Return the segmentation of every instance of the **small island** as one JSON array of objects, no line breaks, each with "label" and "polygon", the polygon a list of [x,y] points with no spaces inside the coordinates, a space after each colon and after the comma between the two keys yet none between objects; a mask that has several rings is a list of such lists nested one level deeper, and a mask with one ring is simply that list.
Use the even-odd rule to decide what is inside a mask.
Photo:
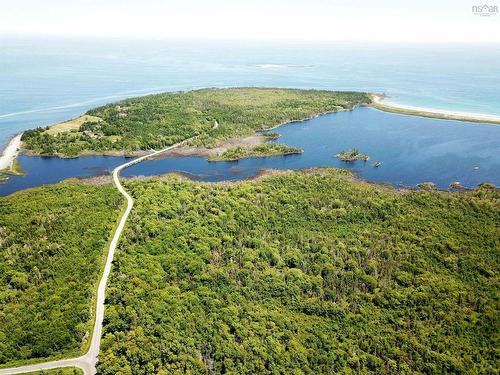
[{"label": "small island", "polygon": [[417,188],[418,187],[424,190],[436,190],[437,188],[436,184],[432,182],[423,182],[418,184],[417,183]]},{"label": "small island", "polygon": [[300,154],[304,152],[301,148],[293,147],[281,144],[271,143],[265,143],[250,147],[239,146],[227,149],[223,153],[209,156],[208,161],[235,161],[246,158],[257,157],[277,156],[282,155]]},{"label": "small island", "polygon": [[334,156],[344,162],[353,162],[357,160],[369,161],[369,156],[362,153],[358,150],[359,149],[354,148],[353,149],[340,151],[342,152]]},{"label": "small island", "polygon": [[455,181],[449,184],[449,188],[453,190],[459,190],[464,189],[463,185],[459,181]]}]

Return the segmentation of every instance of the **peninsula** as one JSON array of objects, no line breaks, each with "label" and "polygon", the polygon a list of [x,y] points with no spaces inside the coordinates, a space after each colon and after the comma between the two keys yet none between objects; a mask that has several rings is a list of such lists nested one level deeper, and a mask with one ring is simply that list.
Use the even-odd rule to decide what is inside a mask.
[{"label": "peninsula", "polygon": [[22,132],[13,137],[9,142],[3,152],[0,156],[0,173],[3,172],[9,173],[16,172],[15,160],[20,150],[21,144]]},{"label": "peninsula", "polygon": [[500,116],[495,115],[474,113],[436,109],[413,106],[398,104],[386,101],[386,96],[379,94],[369,94],[372,101],[371,106],[378,109],[388,112],[398,113],[417,116],[453,120],[473,122],[483,123],[500,124]]},{"label": "peninsula", "polygon": [[353,109],[357,106],[369,105],[371,101],[366,93],[264,88],[232,88],[230,89],[205,89],[186,92],[159,94],[125,100],[90,110],[80,119],[47,128],[39,128],[26,131],[22,138],[24,151],[32,155],[57,155],[63,157],[73,157],[89,154],[124,154],[137,156],[142,155],[153,149],[161,149],[191,137],[198,137],[188,145],[200,148],[213,148],[221,146],[227,141],[254,135],[256,131],[272,128],[287,122],[303,120],[319,114]]}]

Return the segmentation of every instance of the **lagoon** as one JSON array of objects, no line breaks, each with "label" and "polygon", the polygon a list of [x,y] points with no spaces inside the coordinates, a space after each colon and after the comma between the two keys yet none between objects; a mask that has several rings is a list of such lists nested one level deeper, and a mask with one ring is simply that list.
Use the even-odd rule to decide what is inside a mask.
[{"label": "lagoon", "polygon": [[[125,177],[158,175],[173,172],[181,173],[195,180],[212,182],[239,180],[254,177],[263,169],[299,169],[326,166],[350,169],[367,181],[387,183],[397,186],[413,187],[422,182],[434,182],[439,188],[446,189],[451,182],[458,181],[467,187],[473,187],[482,182],[490,182],[500,186],[500,125],[494,125],[425,118],[384,112],[368,107],[362,107],[354,110],[320,116],[310,120],[286,124],[274,130],[282,135],[278,140],[270,141],[303,148],[304,154],[246,159],[235,162],[208,162],[205,157],[170,157],[154,160],[148,160],[124,170],[121,175]],[[57,182],[70,177],[83,177],[110,174],[114,167],[123,163],[127,158],[104,156],[87,156],[74,159],[62,159],[55,157],[29,157],[21,154],[19,161],[27,176],[13,176],[4,184],[0,184],[0,196],[30,187]],[[370,156],[370,162],[359,161],[348,163],[338,160],[335,156],[339,151],[355,148]],[[372,162],[382,162],[379,168],[372,167]]]}]

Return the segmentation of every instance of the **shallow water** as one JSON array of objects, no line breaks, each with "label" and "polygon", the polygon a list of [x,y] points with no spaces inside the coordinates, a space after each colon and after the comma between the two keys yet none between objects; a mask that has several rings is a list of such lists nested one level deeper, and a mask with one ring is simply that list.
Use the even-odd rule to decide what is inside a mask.
[{"label": "shallow water", "polygon": [[[282,135],[279,140],[273,141],[303,148],[304,154],[246,159],[235,162],[208,162],[205,157],[172,157],[156,160],[147,160],[122,171],[123,176],[147,176],[175,172],[184,173],[194,180],[211,181],[239,180],[255,176],[263,169],[273,168],[282,169],[299,169],[311,167],[330,166],[350,169],[366,180],[402,186],[414,186],[421,182],[434,182],[441,188],[447,188],[451,182],[458,181],[467,187],[473,187],[482,182],[491,182],[500,186],[500,126],[434,119],[388,113],[365,107],[356,110],[320,116],[310,120],[283,125],[275,130]],[[58,182],[66,178],[109,174],[114,167],[126,161],[125,157],[91,156],[72,159],[29,157],[23,155],[19,158],[21,166],[27,172],[27,176],[12,176],[8,182],[0,186],[0,195],[4,195],[33,186]],[[342,162],[334,157],[339,151],[355,148],[370,156],[370,161]],[[377,160],[383,164],[377,169],[371,165]]]}]

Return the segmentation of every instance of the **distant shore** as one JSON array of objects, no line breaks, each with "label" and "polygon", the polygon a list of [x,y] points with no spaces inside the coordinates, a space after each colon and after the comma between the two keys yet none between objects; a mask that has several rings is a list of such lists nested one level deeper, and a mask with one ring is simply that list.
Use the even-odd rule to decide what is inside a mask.
[{"label": "distant shore", "polygon": [[494,115],[465,112],[444,110],[398,104],[385,101],[387,97],[383,95],[371,94],[372,102],[373,107],[384,111],[425,117],[472,122],[498,124],[500,124],[500,116]]},{"label": "distant shore", "polygon": [[15,160],[19,152],[21,146],[21,142],[22,132],[13,137],[10,141],[4,150],[0,157],[0,172],[10,172],[13,168]]}]

